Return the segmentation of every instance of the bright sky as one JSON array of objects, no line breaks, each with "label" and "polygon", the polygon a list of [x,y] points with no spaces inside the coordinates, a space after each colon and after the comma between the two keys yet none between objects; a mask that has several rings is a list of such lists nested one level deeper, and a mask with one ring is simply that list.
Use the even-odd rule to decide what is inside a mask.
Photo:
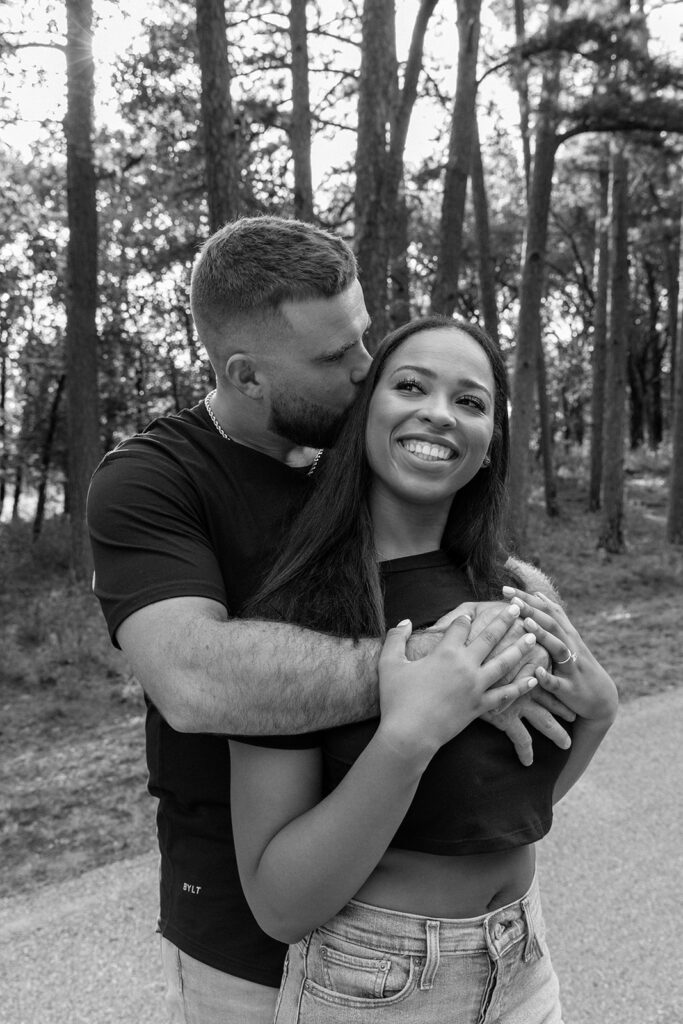
[{"label": "bright sky", "polygon": [[[4,75],[0,81],[0,97],[10,108],[18,106],[22,121],[16,125],[2,125],[3,142],[18,150],[28,159],[31,143],[38,135],[40,121],[48,117],[58,122],[64,116],[65,64],[62,52],[45,48],[30,48],[21,51],[17,60],[26,73],[25,83],[19,89],[12,75]],[[111,123],[112,113],[106,107],[112,100],[110,70],[117,55],[124,52],[134,42],[143,38],[140,23],[142,17],[152,17],[163,0],[93,0],[98,17],[94,35],[97,81],[97,117]],[[26,38],[34,42],[49,42],[56,37],[48,28],[51,19],[62,32],[65,24],[64,0],[5,0],[0,6],[0,33],[24,32]],[[683,0],[652,0],[647,5],[653,52],[680,58],[683,48]],[[438,33],[430,28],[427,45],[432,59],[439,62],[444,72],[443,88],[452,93],[455,83],[455,59],[457,48],[455,25],[455,0],[441,0],[436,11],[448,16],[453,31]],[[429,116],[413,117],[407,155],[422,154],[433,138],[435,121]],[[415,0],[397,0],[397,32],[399,48],[403,57],[407,53],[415,10]],[[348,151],[349,140],[344,140],[344,148]],[[323,165],[329,166],[329,159],[323,158]]]}]

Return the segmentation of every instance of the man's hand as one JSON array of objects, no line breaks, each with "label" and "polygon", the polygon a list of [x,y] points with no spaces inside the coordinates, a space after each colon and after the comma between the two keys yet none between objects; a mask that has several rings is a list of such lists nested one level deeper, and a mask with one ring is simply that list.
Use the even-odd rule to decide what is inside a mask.
[{"label": "man's hand", "polygon": [[[482,714],[481,718],[507,734],[522,764],[529,767],[533,762],[533,743],[527,724],[536,729],[562,749],[568,749],[572,743],[570,737],[558,719],[573,722],[576,716],[565,704],[539,686],[528,693],[523,694],[504,708]],[[474,620],[469,640],[480,634],[499,613],[506,602],[468,602],[443,616],[430,630],[434,633],[441,633],[456,616],[469,614]],[[547,668],[550,663],[549,655],[539,645],[530,651],[524,662],[514,673],[514,680],[519,681],[534,674],[537,667]],[[514,623],[509,632],[494,650],[494,655],[518,638],[523,628],[520,623]],[[505,678],[501,683],[513,681]]]}]

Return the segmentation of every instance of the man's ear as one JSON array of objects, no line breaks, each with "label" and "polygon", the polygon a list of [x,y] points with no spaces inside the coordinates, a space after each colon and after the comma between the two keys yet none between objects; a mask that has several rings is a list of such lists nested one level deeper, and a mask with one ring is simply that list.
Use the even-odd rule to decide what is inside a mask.
[{"label": "man's ear", "polygon": [[227,361],[225,369],[226,378],[233,386],[247,397],[257,400],[263,398],[263,382],[261,372],[252,356],[244,353],[234,353]]}]

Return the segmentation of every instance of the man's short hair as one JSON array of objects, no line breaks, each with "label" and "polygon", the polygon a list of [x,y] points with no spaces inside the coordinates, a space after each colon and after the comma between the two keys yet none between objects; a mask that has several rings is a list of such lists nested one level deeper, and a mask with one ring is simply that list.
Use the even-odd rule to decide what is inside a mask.
[{"label": "man's short hair", "polygon": [[356,260],[348,244],[340,238],[311,224],[293,219],[265,216],[252,218],[243,218],[227,224],[212,235],[203,246],[193,269],[191,284],[191,308],[199,336],[211,353],[218,336],[223,336],[230,321],[267,318],[277,314],[281,302],[332,297],[346,290],[357,277]]}]

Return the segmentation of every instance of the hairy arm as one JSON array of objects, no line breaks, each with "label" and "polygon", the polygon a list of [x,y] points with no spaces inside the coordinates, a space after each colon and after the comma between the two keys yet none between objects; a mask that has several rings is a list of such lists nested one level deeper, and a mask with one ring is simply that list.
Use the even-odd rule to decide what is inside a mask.
[{"label": "hairy arm", "polygon": [[117,640],[139,683],[170,725],[178,731],[257,735],[308,732],[370,717],[378,714],[377,663],[382,642],[342,640],[291,625],[255,620],[229,619],[223,605],[205,598],[183,597],[150,604],[126,618],[117,631]]}]

